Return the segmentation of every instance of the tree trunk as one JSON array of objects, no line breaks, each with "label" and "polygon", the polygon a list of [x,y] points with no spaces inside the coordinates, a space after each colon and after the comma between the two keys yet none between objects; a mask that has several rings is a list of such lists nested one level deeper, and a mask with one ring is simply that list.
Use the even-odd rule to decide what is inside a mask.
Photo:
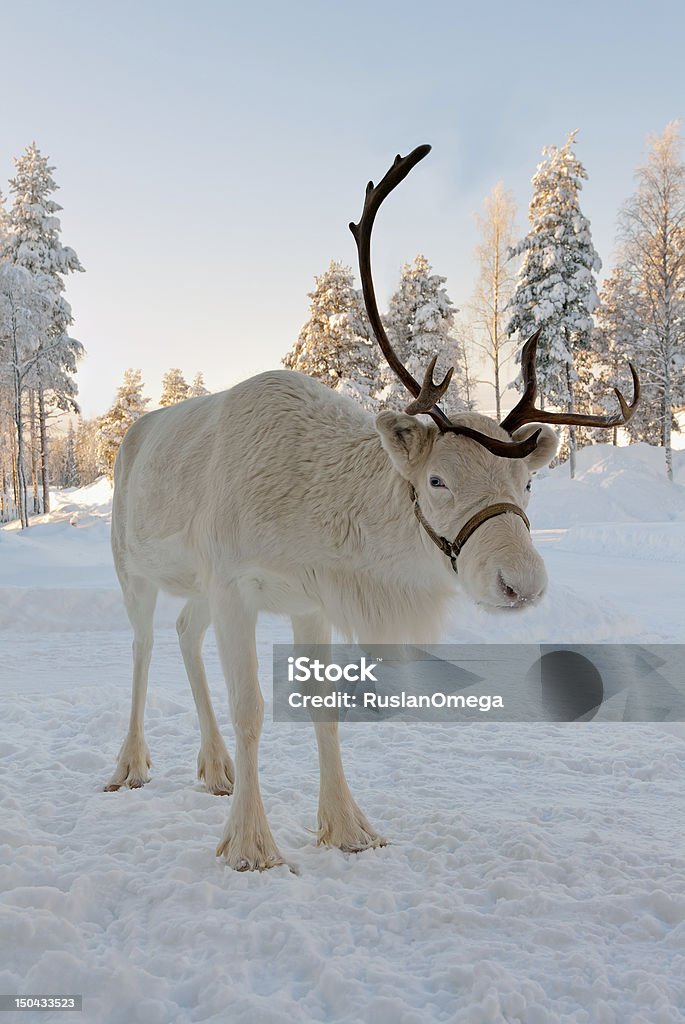
[{"label": "tree trunk", "polygon": [[665,369],[664,389],[663,398],[663,423],[662,436],[665,453],[666,474],[669,481],[673,482],[672,451],[671,424],[672,412],[672,403],[670,373],[668,364],[666,364]]},{"label": "tree trunk", "polygon": [[671,358],[675,353],[671,331],[677,322],[672,303],[670,262],[669,257],[669,239],[672,229],[667,205],[664,201],[662,206],[661,243],[661,281],[663,285],[663,335],[660,347],[662,355],[664,375],[663,380],[663,424],[662,435],[665,452],[666,475],[669,482],[673,480],[671,433],[673,409],[673,398],[671,376]]},{"label": "tree trunk", "polygon": [[500,387],[500,373],[498,353],[496,350],[495,354],[494,365],[495,394],[496,398],[496,418],[499,424],[502,419],[501,410]]},{"label": "tree trunk", "polygon": [[499,230],[496,228],[495,247],[495,264],[493,282],[493,348],[496,406],[496,416],[498,423],[502,421],[501,410],[500,379],[499,352],[499,287],[500,283],[499,252],[500,247]]},{"label": "tree trunk", "polygon": [[464,339],[461,349],[461,354],[464,370],[464,379],[463,383],[466,399],[467,412],[472,410],[471,393],[471,383],[467,347]]},{"label": "tree trunk", "polygon": [[[19,508],[19,485],[17,469],[16,438],[16,424],[15,424],[15,429],[12,433],[12,449],[11,453],[12,463],[12,478],[14,501],[14,514],[16,514]],[[11,417],[14,424],[14,416]]]},{"label": "tree trunk", "polygon": [[48,443],[46,421],[45,393],[42,385],[39,385],[38,392],[40,443],[41,448],[40,453],[42,490],[43,494],[43,512],[50,513],[49,486],[48,449]]},{"label": "tree trunk", "polygon": [[576,471],[576,452],[577,448],[576,443],[575,425],[569,425],[569,455],[570,477],[571,479],[575,479]]},{"label": "tree trunk", "polygon": [[24,467],[24,445],[21,377],[19,372],[18,359],[18,352],[15,337],[13,354],[14,362],[14,413],[17,443],[17,460],[18,506],[21,528],[28,528],[27,497],[27,492]]},{"label": "tree trunk", "polygon": [[29,437],[31,457],[31,472],[33,503],[33,514],[39,514],[40,510],[40,503],[38,493],[38,485],[36,432],[35,390],[31,388],[29,394]]},{"label": "tree trunk", "polygon": [[[575,480],[575,452],[576,448],[575,439],[575,427],[571,424],[568,428],[568,464],[571,480]],[[568,395],[568,401],[566,405],[566,411],[572,415],[573,411],[573,390],[571,385],[570,366],[567,361],[566,368],[566,384]]]}]

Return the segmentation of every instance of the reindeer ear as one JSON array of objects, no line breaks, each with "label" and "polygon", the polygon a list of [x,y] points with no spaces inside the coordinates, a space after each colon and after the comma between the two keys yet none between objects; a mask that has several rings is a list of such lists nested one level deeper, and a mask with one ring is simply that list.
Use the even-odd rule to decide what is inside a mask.
[{"label": "reindeer ear", "polygon": [[539,429],[540,433],[536,447],[532,453],[526,457],[525,461],[530,471],[535,471],[549,464],[555,456],[559,447],[559,438],[553,429],[547,424],[533,424],[524,425],[513,431],[512,436],[513,441],[522,441]]},{"label": "reindeer ear", "polygon": [[402,476],[409,479],[413,470],[432,444],[434,430],[414,417],[403,413],[384,411],[376,417],[376,428],[381,438],[382,446],[389,456],[394,466]]}]

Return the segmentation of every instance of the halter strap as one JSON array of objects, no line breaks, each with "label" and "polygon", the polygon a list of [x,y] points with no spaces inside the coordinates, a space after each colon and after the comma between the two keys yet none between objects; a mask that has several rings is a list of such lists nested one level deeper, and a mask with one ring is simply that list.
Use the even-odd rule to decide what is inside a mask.
[{"label": "halter strap", "polygon": [[506,502],[495,503],[480,510],[471,517],[462,528],[453,542],[438,534],[430,525],[422,513],[414,486],[410,484],[410,495],[413,503],[414,513],[418,521],[430,538],[450,560],[455,573],[458,572],[456,562],[459,555],[465,544],[474,532],[488,520],[497,516],[508,513],[517,514],[524,522],[530,532],[530,523],[524,511],[518,506],[512,503]]}]

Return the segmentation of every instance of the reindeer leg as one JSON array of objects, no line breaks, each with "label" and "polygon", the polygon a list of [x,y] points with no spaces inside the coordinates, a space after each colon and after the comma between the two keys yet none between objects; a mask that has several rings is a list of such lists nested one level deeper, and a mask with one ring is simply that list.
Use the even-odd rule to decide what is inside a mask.
[{"label": "reindeer leg", "polygon": [[[318,749],[320,770],[320,786],[318,816],[318,843],[339,848],[347,852],[359,852],[368,848],[386,845],[386,840],[378,835],[352,797],[344,772],[340,751],[338,721],[325,721],[329,711],[321,714],[312,709],[311,714],[315,730]],[[299,645],[330,644],[331,635],[330,626],[321,614],[313,613],[308,615],[292,616],[294,642]],[[316,683],[316,693],[323,693],[322,684]]]},{"label": "reindeer leg", "polygon": [[133,654],[134,661],[131,711],[128,734],[119,753],[116,771],[105,789],[109,792],[118,790],[123,786],[139,788],[149,780],[150,754],[144,738],[144,714],[149,670],[153,644],[153,619],[158,590],[156,586],[142,577],[133,577],[120,572],[120,578],[126,609],[134,631]]},{"label": "reindeer leg", "polygon": [[216,581],[210,589],[210,609],[229,697],[230,708],[236,737],[235,782],[231,809],[222,839],[217,849],[217,856],[223,855],[230,866],[238,870],[262,870],[284,863],[270,830],[261,797],[258,776],[258,748],[263,719],[264,704],[258,680],[255,632],[257,615],[244,601],[236,584]]},{"label": "reindeer leg", "polygon": [[208,790],[216,795],[229,795],[233,792],[234,767],[218,727],[210,696],[201,650],[204,637],[211,620],[208,601],[203,597],[194,597],[187,602],[178,618],[176,625],[180,647],[197,710],[201,734],[201,744],[197,765],[199,778],[203,780]]}]

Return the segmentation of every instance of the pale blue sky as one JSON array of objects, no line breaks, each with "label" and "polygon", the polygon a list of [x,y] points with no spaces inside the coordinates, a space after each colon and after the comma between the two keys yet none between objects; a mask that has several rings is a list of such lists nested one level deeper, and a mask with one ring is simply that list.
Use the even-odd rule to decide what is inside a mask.
[{"label": "pale blue sky", "polygon": [[77,318],[74,333],[89,351],[79,375],[83,411],[90,416],[105,410],[126,367],[142,367],[148,394],[156,400],[163,370],[179,364],[188,376],[202,368],[213,391],[280,362],[306,317],[313,279],[333,257],[355,265],[356,251],[347,223],[359,216],[366,179],[381,177],[395,154],[429,141],[434,150],[388,202],[377,222],[375,260],[379,295],[384,301],[396,284],[400,266],[422,250],[447,282],[456,305],[465,303],[474,283],[474,212],[499,178],[515,192],[522,231],[535,167],[543,144],[562,143],[568,130],[579,129],[577,152],[591,174],[582,199],[605,270],[611,263],[617,209],[633,188],[633,171],[644,153],[645,136],[685,113],[685,6],[680,2],[485,3],[325,2],[254,3],[33,0],[25,5],[2,3],[3,53],[0,70],[4,128],[0,140],[0,185],[13,173],[13,160],[33,138],[56,166],[64,241],[75,248],[88,272],[71,279],[67,293]]}]

